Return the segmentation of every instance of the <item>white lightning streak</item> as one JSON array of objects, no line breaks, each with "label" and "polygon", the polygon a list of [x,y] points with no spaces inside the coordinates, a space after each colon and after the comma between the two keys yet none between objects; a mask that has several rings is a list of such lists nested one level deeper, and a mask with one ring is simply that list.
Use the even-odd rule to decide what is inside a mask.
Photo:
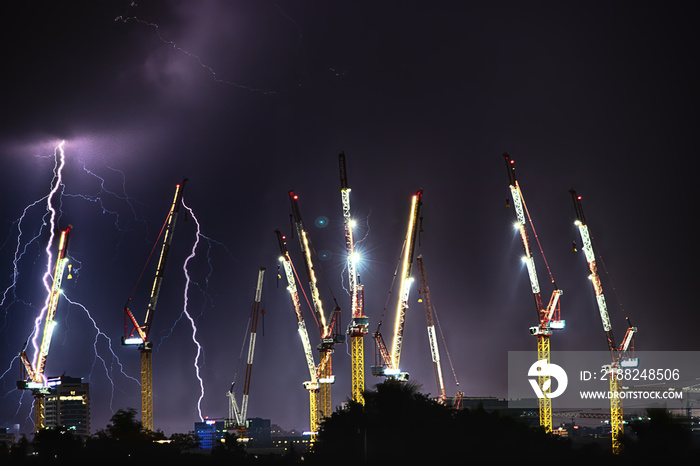
[{"label": "white lightning streak", "polygon": [[142,24],[155,29],[157,36],[159,40],[173,49],[181,53],[194,60],[213,77],[213,81],[220,83],[254,92],[257,92],[266,95],[273,95],[277,92],[248,86],[231,81],[219,78],[216,72],[211,66],[207,64],[198,56],[178,46],[174,41],[165,39],[161,34],[159,25],[151,22],[140,19],[134,16],[119,16],[115,18],[115,22],[118,21],[125,23],[132,21]]},{"label": "white lightning streak", "polygon": [[[86,314],[96,331],[95,338],[93,345],[95,352],[95,358],[93,362],[93,369],[98,359],[102,362],[106,377],[109,379],[111,386],[110,411],[114,413],[113,405],[115,384],[112,375],[114,368],[114,363],[118,364],[120,373],[127,378],[132,380],[140,386],[140,382],[135,378],[125,373],[122,365],[118,357],[112,349],[112,340],[105,333],[101,331],[96,322],[86,307],[82,304],[72,300],[62,293],[63,296],[69,304],[80,307]],[[104,337],[106,339],[109,350],[112,355],[111,361],[112,361],[110,370],[107,366],[107,363],[103,357],[99,355],[97,347],[98,340],[100,336]]]},{"label": "white lightning streak", "polygon": [[54,152],[55,163],[54,168],[54,176],[52,180],[52,188],[46,198],[47,202],[46,210],[50,213],[49,228],[50,237],[45,250],[47,255],[47,268],[42,279],[47,292],[47,296],[43,307],[35,321],[32,343],[34,350],[33,366],[37,367],[39,355],[39,349],[37,340],[40,334],[40,326],[43,319],[48,310],[51,291],[51,286],[50,281],[53,258],[51,251],[55,235],[54,228],[55,230],[56,211],[52,204],[52,200],[62,184],[62,171],[65,165],[65,155],[63,150],[64,140],[57,147]]},{"label": "white lightning streak", "polygon": [[197,349],[195,358],[193,363],[198,381],[200,386],[200,395],[197,404],[198,413],[201,421],[205,421],[201,409],[201,405],[204,395],[204,384],[200,374],[199,361],[202,349],[196,337],[197,331],[196,323],[189,313],[188,309],[188,296],[189,286],[191,281],[187,267],[190,260],[195,257],[197,248],[199,243],[200,233],[200,225],[192,209],[185,204],[183,199],[182,204],[189,212],[196,225],[196,239],[190,254],[184,262],[183,269],[186,279],[186,283],[184,293],[184,303],[182,312],[190,322],[192,329],[192,339]]}]

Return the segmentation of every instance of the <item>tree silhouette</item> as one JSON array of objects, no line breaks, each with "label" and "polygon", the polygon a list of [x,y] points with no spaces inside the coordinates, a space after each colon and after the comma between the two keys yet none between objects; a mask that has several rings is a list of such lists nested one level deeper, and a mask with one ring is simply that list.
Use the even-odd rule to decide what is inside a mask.
[{"label": "tree silhouette", "polygon": [[226,463],[235,462],[239,463],[246,459],[247,454],[245,449],[237,440],[237,436],[227,432],[224,436],[223,441],[217,442],[212,449],[211,454],[212,459],[222,463]]},{"label": "tree silhouette", "polygon": [[340,408],[322,423],[314,453],[314,457],[330,460],[341,452],[344,460],[361,462],[370,461],[415,461],[439,454],[447,437],[441,434],[451,426],[452,413],[450,409],[439,404],[420,392],[418,385],[411,382],[399,382],[389,378],[385,382],[376,385],[376,391],[368,391],[364,392],[365,406],[348,400],[346,406]]},{"label": "tree silhouette", "polygon": [[632,422],[631,426],[637,437],[636,442],[626,438],[625,446],[627,455],[634,458],[639,458],[648,461],[661,460],[665,462],[695,459],[699,451],[693,444],[692,433],[689,428],[682,423],[680,419],[673,416],[664,409],[660,408],[650,408],[646,411],[649,419]]},{"label": "tree silhouette", "polygon": [[86,443],[86,454],[90,457],[107,457],[114,460],[127,460],[131,458],[143,458],[158,454],[163,454],[175,449],[160,445],[153,441],[166,438],[161,431],[153,432],[144,429],[141,423],[136,419],[137,411],[132,408],[120,409],[112,416],[110,424],[104,429],[100,430],[90,439]]},{"label": "tree silhouette", "polygon": [[173,433],[170,437],[171,444],[175,447],[181,452],[186,451],[198,449],[200,445],[200,440],[194,432],[190,432],[186,434],[180,433]]},{"label": "tree silhouette", "polygon": [[63,430],[52,428],[45,428],[36,433],[32,441],[34,453],[42,460],[57,461],[69,461],[78,458],[81,454],[83,443],[81,439],[73,434],[70,430]]},{"label": "tree silhouette", "polygon": [[414,384],[389,379],[375,386],[377,391],[365,391],[365,406],[350,401],[322,422],[317,442],[313,451],[313,459],[320,463],[340,459],[348,463],[371,464],[404,462],[408,464],[432,461],[454,462],[455,458],[485,458],[492,461],[504,461],[536,458],[546,451],[549,458],[574,459],[571,443],[546,433],[540,428],[534,428],[519,419],[494,413],[488,413],[482,408],[458,411],[440,404],[419,392],[419,387]]}]

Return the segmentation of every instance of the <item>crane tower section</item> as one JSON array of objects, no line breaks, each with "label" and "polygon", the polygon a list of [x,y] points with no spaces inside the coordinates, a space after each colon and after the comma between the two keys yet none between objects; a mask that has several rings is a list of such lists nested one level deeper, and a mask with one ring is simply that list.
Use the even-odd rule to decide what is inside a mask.
[{"label": "crane tower section", "polygon": [[351,343],[351,387],[352,399],[359,403],[364,404],[364,349],[363,338],[368,332],[368,318],[364,315],[363,286],[359,282],[359,276],[357,272],[357,263],[358,257],[355,251],[353,231],[355,223],[350,214],[350,189],[348,185],[345,158],[345,153],[339,153],[339,164],[341,188],[341,196],[344,225],[344,232],[346,249],[349,289],[351,299],[352,319],[347,330]]}]

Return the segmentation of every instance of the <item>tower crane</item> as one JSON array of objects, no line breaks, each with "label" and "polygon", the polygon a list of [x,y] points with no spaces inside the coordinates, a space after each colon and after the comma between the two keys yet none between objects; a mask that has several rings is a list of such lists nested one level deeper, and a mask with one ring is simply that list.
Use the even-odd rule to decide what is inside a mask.
[{"label": "tower crane", "polygon": [[253,306],[251,314],[251,326],[249,344],[246,363],[246,369],[241,406],[239,410],[233,391],[234,383],[232,383],[231,388],[227,395],[230,401],[229,408],[229,418],[235,421],[237,429],[241,433],[245,433],[246,428],[245,424],[247,416],[247,412],[250,389],[250,384],[257,332],[257,325],[262,295],[263,280],[265,271],[264,267],[259,268],[258,275]]},{"label": "tower crane", "polygon": [[53,277],[53,283],[50,291],[45,319],[41,345],[33,361],[30,361],[24,348],[19,355],[23,365],[22,380],[17,382],[18,389],[31,389],[34,399],[35,432],[38,432],[45,427],[44,401],[49,388],[45,374],[46,363],[50,347],[51,339],[55,323],[54,319],[61,290],[61,285],[68,259],[66,255],[68,239],[72,226],[68,226],[60,235],[58,251]]},{"label": "tower crane", "polygon": [[[550,363],[550,338],[553,329],[562,329],[566,322],[559,319],[559,300],[564,291],[558,289],[550,270],[550,278],[554,288],[549,303],[545,309],[543,305],[534,259],[526,227],[526,216],[537,239],[536,233],[525,204],[519,184],[516,177],[514,163],[508,154],[503,154],[505,159],[509,178],[509,186],[515,208],[516,218],[515,226],[518,230],[522,240],[524,251],[523,261],[527,267],[537,315],[538,325],[530,328],[530,334],[537,336],[537,344],[538,360],[545,360]],[[552,429],[552,421],[551,400],[548,396],[551,391],[549,382],[545,387],[545,382],[549,381],[550,377],[538,377],[538,383],[544,397],[539,399],[539,415],[540,425],[549,433]],[[544,255],[540,245],[540,252]]]},{"label": "tower crane", "polygon": [[[140,354],[141,392],[142,426],[145,430],[153,431],[153,399],[152,376],[152,342],[148,340],[163,278],[164,270],[168,256],[180,207],[186,178],[181,184],[177,184],[174,198],[168,215],[159,236],[163,236],[163,242],[149,301],[143,326],[139,324],[129,307],[130,302],[133,295],[128,298],[124,308],[124,327],[125,333],[122,341],[122,345],[133,345],[138,347]],[[132,329],[128,330],[131,323]]]},{"label": "tower crane", "polygon": [[311,438],[311,442],[315,441],[319,426],[319,412],[318,407],[319,383],[316,364],[314,362],[312,350],[303,315],[301,309],[301,305],[296,285],[294,268],[288,251],[286,245],[285,238],[279,230],[275,230],[277,237],[281,253],[279,260],[283,263],[287,285],[287,289],[290,294],[297,320],[298,332],[300,336],[309,374],[309,381],[304,382],[304,387],[309,393],[310,424]]},{"label": "tower crane", "polygon": [[432,308],[425,269],[421,255],[419,255],[416,260],[419,267],[421,282],[421,286],[419,290],[421,294],[424,305],[426,317],[428,337],[437,385],[438,391],[438,403],[444,404],[446,397],[438,347]]},{"label": "tower crane", "polygon": [[400,371],[400,358],[403,340],[403,335],[410,288],[413,281],[411,274],[416,238],[420,228],[419,224],[422,201],[423,190],[419,189],[412,197],[407,233],[405,238],[400,280],[400,292],[397,307],[392,347],[389,353],[381,332],[381,321],[377,331],[373,334],[378,352],[383,361],[382,365],[377,364],[372,369],[373,375],[394,377],[400,380],[408,380],[408,373]]},{"label": "tower crane", "polygon": [[347,333],[350,337],[351,345],[351,384],[353,400],[364,405],[364,351],[363,338],[368,332],[369,318],[364,314],[363,287],[359,282],[359,277],[356,266],[357,258],[354,247],[353,229],[356,223],[351,219],[350,210],[350,189],[348,185],[345,158],[345,154],[340,152],[339,157],[342,208],[343,212],[345,243],[346,247],[349,288],[351,299],[352,319],[347,329]]},{"label": "tower crane", "polygon": [[331,385],[335,380],[332,370],[332,354],[334,350],[334,344],[344,342],[344,336],[338,331],[340,308],[336,305],[330,319],[326,319],[318,289],[316,275],[313,267],[311,242],[303,223],[298,204],[298,196],[292,191],[288,191],[298,238],[301,248],[307,275],[312,301],[314,314],[321,334],[321,342],[318,347],[320,356],[319,363],[319,381],[320,385],[319,396],[319,409],[322,417],[330,416],[332,412],[331,397]]},{"label": "tower crane", "polygon": [[610,400],[612,451],[616,455],[622,453],[621,437],[623,433],[623,406],[622,399],[617,396],[620,388],[620,380],[617,372],[624,367],[636,367],[639,360],[628,355],[628,351],[638,328],[633,327],[628,317],[628,327],[621,346],[617,346],[615,338],[613,333],[606,302],[597,270],[597,266],[590,233],[583,211],[581,199],[574,190],[570,190],[576,214],[575,224],[578,228],[583,242],[583,248],[590,271],[590,276],[609,349],[612,363],[603,366],[604,371],[608,374],[611,395]]}]

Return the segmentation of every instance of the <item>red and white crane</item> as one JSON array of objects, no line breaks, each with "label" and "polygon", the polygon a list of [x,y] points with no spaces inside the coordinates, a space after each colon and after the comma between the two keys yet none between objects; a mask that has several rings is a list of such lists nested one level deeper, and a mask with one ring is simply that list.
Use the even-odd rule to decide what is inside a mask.
[{"label": "red and white crane", "polygon": [[247,417],[247,412],[250,389],[250,384],[257,333],[257,324],[260,311],[260,307],[262,296],[262,290],[265,267],[260,267],[257,280],[253,305],[251,312],[251,318],[249,342],[246,364],[246,368],[241,406],[239,410],[233,391],[235,382],[231,384],[231,388],[227,395],[230,401],[229,406],[229,419],[234,420],[237,428],[241,432],[245,432],[245,424]]},{"label": "red and white crane", "polygon": [[331,392],[331,385],[335,380],[332,370],[332,356],[335,344],[344,342],[345,337],[339,330],[339,322],[340,308],[336,305],[330,317],[327,320],[318,288],[318,282],[313,264],[311,241],[303,222],[298,204],[298,196],[292,191],[288,191],[294,220],[307,274],[308,283],[312,299],[312,308],[321,335],[321,342],[318,347],[319,353],[319,408],[321,417],[326,417],[332,415]]},{"label": "red and white crane", "polygon": [[[559,298],[564,292],[558,288],[550,271],[549,275],[554,288],[549,303],[545,309],[543,305],[535,263],[526,226],[528,222],[539,244],[535,231],[524,201],[519,183],[516,177],[514,163],[508,154],[503,154],[507,168],[509,180],[509,187],[515,208],[516,218],[515,228],[519,231],[523,245],[524,253],[522,260],[526,264],[537,315],[538,325],[530,328],[530,333],[537,337],[538,360],[545,360],[550,363],[550,338],[553,329],[563,329],[565,322],[559,317]],[[538,377],[538,383],[544,397],[538,398],[540,423],[547,433],[552,431],[552,416],[551,399],[547,396],[550,391],[549,384],[551,380],[549,377]],[[540,245],[540,253],[544,259],[544,254]]]},{"label": "red and white crane", "polygon": [[445,402],[446,397],[442,371],[441,367],[439,350],[437,342],[437,337],[434,320],[433,311],[430,299],[430,294],[424,264],[420,254],[416,260],[419,267],[421,282],[419,290],[422,296],[426,316],[428,337],[432,360],[437,383],[438,395],[438,402],[442,404]]},{"label": "red and white crane", "polygon": [[592,244],[592,238],[583,211],[581,199],[574,190],[570,190],[576,214],[575,224],[578,228],[583,242],[583,248],[590,271],[589,277],[592,282],[597,304],[611,357],[611,363],[602,367],[609,376],[610,391],[612,395],[610,399],[612,449],[613,455],[622,453],[621,437],[623,433],[623,412],[622,399],[617,395],[620,389],[620,380],[617,374],[624,367],[636,367],[639,360],[631,356],[628,352],[633,342],[633,338],[637,330],[627,318],[628,326],[625,336],[621,345],[617,346],[613,332],[605,298],[598,273],[596,260]]},{"label": "red and white crane", "polygon": [[320,387],[318,373],[318,369],[314,361],[311,345],[301,308],[301,303],[296,285],[295,272],[286,244],[285,238],[279,230],[275,230],[281,252],[280,261],[283,265],[287,284],[287,289],[291,297],[297,321],[297,330],[300,337],[309,374],[309,380],[303,383],[304,387],[309,393],[310,429],[312,441],[314,441],[319,427],[319,420],[318,397]]}]

